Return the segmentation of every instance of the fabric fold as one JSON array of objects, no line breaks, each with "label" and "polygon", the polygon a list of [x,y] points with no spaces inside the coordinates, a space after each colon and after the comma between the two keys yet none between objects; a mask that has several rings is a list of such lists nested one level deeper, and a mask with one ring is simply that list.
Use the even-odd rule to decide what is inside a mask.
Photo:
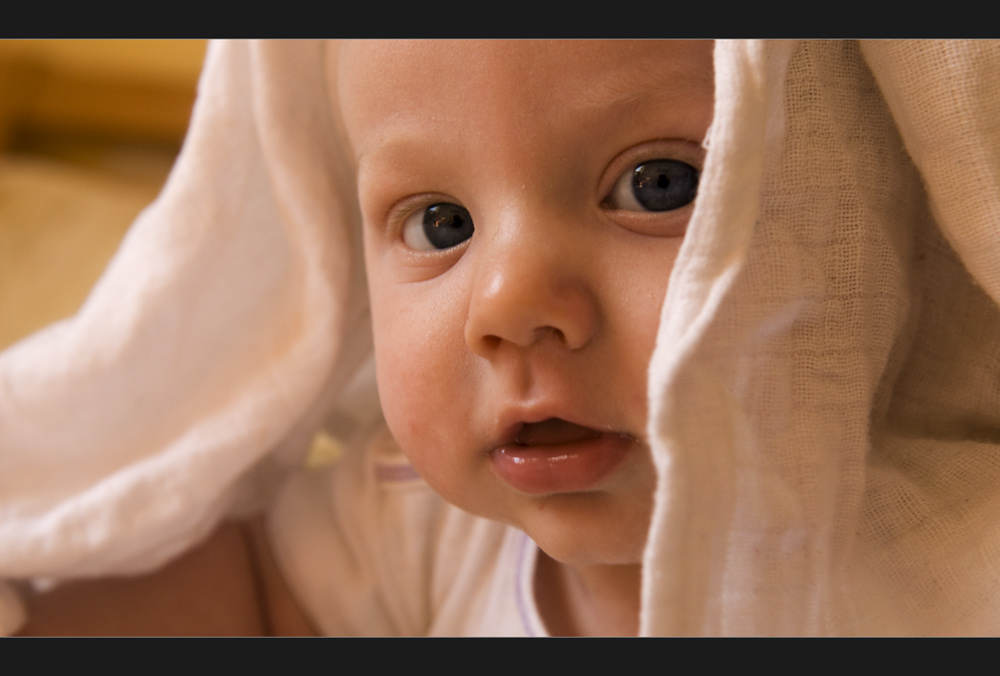
[{"label": "fabric fold", "polygon": [[78,315],[9,350],[0,357],[0,495],[4,496],[0,529],[0,570],[5,577],[43,576],[54,577],[130,572],[152,568],[202,537],[234,503],[241,478],[281,444],[300,456],[312,435],[295,427],[316,427],[317,407],[331,379],[346,379],[365,351],[338,376],[334,364],[344,345],[341,322],[357,322],[362,347],[367,336],[364,303],[347,303],[361,267],[354,255],[350,222],[344,216],[354,190],[345,176],[342,155],[333,151],[332,125],[324,88],[326,50],[322,43],[233,43],[211,45],[188,140],[160,198],[138,218],[108,269]]},{"label": "fabric fold", "polygon": [[[1000,54],[994,44],[809,42],[717,45],[717,107],[702,191],[664,308],[658,345],[651,367],[652,433],[662,475],[646,563],[645,633],[732,635],[973,634],[994,632],[997,618],[990,598],[974,591],[996,588],[996,567],[979,559],[996,541],[995,490],[971,475],[996,477],[996,304],[976,287],[988,285],[997,247],[991,216],[998,187],[990,179],[997,143],[986,130],[999,92],[994,79]],[[722,137],[731,156],[763,158],[761,163],[720,158],[714,146]],[[779,118],[784,122],[761,151],[761,129]],[[703,258],[726,270],[708,276],[694,273]],[[726,256],[717,250],[750,237],[748,248]],[[982,144],[967,168],[961,147]],[[750,212],[757,203],[758,214],[739,218],[736,205]],[[771,89],[759,83],[769,76],[782,83]]]}]

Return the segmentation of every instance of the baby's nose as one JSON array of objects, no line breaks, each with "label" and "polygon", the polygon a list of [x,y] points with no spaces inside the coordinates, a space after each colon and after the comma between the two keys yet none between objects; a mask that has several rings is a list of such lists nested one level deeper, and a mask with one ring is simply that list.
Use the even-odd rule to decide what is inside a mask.
[{"label": "baby's nose", "polygon": [[558,242],[539,237],[526,241],[515,238],[493,240],[488,252],[481,252],[465,330],[466,342],[475,354],[489,359],[503,343],[526,348],[539,341],[552,340],[569,350],[580,349],[590,342],[597,330],[599,321],[598,305],[586,262],[580,260]]}]

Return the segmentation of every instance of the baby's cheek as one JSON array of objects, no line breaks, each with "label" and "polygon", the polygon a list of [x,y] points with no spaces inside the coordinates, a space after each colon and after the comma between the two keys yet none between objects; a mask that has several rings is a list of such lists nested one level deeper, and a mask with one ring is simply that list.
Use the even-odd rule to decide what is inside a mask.
[{"label": "baby's cheek", "polygon": [[383,348],[376,351],[377,379],[380,399],[386,421],[397,441],[410,436],[418,429],[417,424],[419,413],[417,405],[419,401],[414,401],[412,384],[419,375],[414,372],[408,356],[397,351]]},{"label": "baby's cheek", "polygon": [[379,366],[379,386],[386,391],[381,395],[385,420],[396,443],[416,470],[434,491],[450,502],[464,508],[468,507],[460,472],[468,458],[462,457],[460,450],[469,444],[453,432],[461,426],[453,414],[458,412],[451,395],[441,399],[443,381],[424,368],[416,367],[397,353],[383,359],[384,368]]},{"label": "baby's cheek", "polygon": [[447,427],[442,415],[447,409],[447,401],[441,402],[442,393],[445,389],[442,382],[443,375],[425,352],[415,348],[409,341],[395,341],[376,350],[377,375],[380,397],[386,422],[396,441],[412,461],[418,458],[423,450],[438,441],[442,431]]},{"label": "baby's cheek", "polygon": [[[665,277],[660,281],[655,274],[648,274],[651,280],[660,282],[650,284],[648,293],[630,303],[623,303],[622,307],[629,308],[629,314],[622,318],[622,325],[628,327],[626,341],[632,348],[623,352],[627,361],[623,370],[626,375],[622,386],[627,390],[619,394],[635,413],[638,420],[644,426],[647,420],[648,410],[648,375],[650,362],[655,348],[659,327],[659,319],[666,287],[666,273],[661,273]],[[639,430],[644,434],[646,429]]]}]

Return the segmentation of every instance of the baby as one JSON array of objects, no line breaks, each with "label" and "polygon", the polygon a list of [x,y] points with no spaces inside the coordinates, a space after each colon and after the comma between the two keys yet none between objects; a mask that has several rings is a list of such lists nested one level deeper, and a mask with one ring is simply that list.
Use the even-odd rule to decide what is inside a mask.
[{"label": "baby", "polygon": [[[656,479],[647,441],[647,374],[667,285],[694,203],[713,106],[712,44],[704,42],[431,42],[347,43],[340,49],[337,81],[342,130],[354,160],[372,316],[379,397],[391,436],[427,484],[448,502],[472,514],[523,530],[539,548],[530,583],[544,630],[557,634],[637,634],[641,569]],[[269,607],[289,607],[288,597],[267,564],[261,569],[241,539],[224,531],[185,560],[189,572],[166,579],[179,563],[149,580],[151,588],[192,586],[191,580],[262,575],[274,598]],[[227,599],[223,605],[244,613],[252,605]],[[470,618],[470,627],[490,627],[488,618]]]},{"label": "baby", "polygon": [[[342,55],[340,89],[344,125],[356,162],[373,320],[380,400],[393,437],[427,483],[450,502],[470,512],[523,529],[545,553],[535,574],[548,627],[568,632],[633,633],[637,630],[640,564],[651,512],[654,471],[645,439],[647,372],[667,282],[693,206],[713,100],[711,44],[686,42],[519,42],[507,43],[350,44]],[[566,598],[550,598],[552,589],[565,589]]]}]

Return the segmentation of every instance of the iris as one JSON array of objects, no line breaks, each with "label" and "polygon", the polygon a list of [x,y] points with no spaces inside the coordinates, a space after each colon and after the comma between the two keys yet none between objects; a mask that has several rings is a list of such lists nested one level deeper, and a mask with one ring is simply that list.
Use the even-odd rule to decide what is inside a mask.
[{"label": "iris", "polygon": [[631,179],[631,190],[637,202],[644,208],[650,211],[666,211],[681,208],[695,199],[698,185],[698,170],[684,162],[666,159],[658,159],[643,163],[635,167]]},{"label": "iris", "polygon": [[474,231],[473,221],[469,212],[463,207],[449,203],[438,203],[425,209],[423,219],[423,231],[429,243],[436,249],[445,249],[456,246],[470,238]]}]

